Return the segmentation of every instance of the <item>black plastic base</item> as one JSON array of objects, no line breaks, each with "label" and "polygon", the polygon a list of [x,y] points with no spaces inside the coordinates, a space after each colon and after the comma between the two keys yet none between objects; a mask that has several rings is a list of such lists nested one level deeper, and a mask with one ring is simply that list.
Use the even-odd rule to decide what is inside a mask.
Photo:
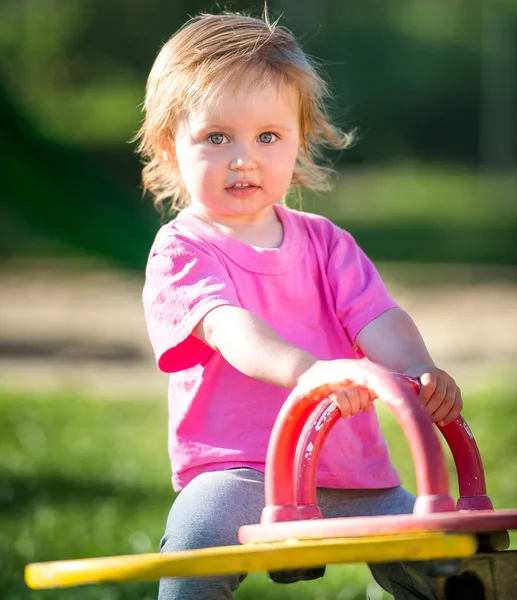
[{"label": "black plastic base", "polygon": [[326,567],[321,567],[304,569],[294,569],[278,571],[270,571],[269,574],[270,579],[274,582],[282,584],[287,584],[294,583],[298,581],[306,581],[320,578],[324,576]]}]

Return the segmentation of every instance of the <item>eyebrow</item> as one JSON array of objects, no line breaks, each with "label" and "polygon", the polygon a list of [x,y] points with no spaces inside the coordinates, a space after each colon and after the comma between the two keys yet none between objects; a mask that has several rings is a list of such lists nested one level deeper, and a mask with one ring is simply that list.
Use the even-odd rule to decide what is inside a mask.
[{"label": "eyebrow", "polygon": [[[230,125],[226,125],[219,123],[201,123],[199,126],[192,128],[192,131],[199,133],[207,131],[232,131],[234,128]],[[293,130],[288,127],[278,124],[269,124],[258,127],[261,131],[280,130],[289,132]]]},{"label": "eyebrow", "polygon": [[288,127],[283,126],[278,124],[274,125],[267,125],[263,127],[264,130],[277,129],[285,131],[292,131],[292,129]]}]

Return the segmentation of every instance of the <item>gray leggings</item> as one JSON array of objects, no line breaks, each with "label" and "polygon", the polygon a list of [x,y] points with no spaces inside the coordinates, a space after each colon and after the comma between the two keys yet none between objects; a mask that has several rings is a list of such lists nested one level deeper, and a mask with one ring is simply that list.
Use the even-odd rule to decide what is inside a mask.
[{"label": "gray leggings", "polygon": [[[205,473],[198,476],[183,489],[172,506],[161,545],[161,552],[181,551],[216,546],[234,545],[238,543],[238,530],[242,525],[259,523],[264,503],[264,477],[261,472],[246,468]],[[414,497],[401,487],[387,489],[367,490],[346,490],[323,488],[317,489],[317,502],[325,518],[398,514],[412,513]],[[436,597],[435,580],[423,574],[422,565],[415,563],[384,563],[368,565],[376,581],[397,599],[417,598],[430,600]],[[247,574],[198,578],[165,578],[160,581],[159,600],[230,600]],[[415,593],[406,591],[409,586]]]}]

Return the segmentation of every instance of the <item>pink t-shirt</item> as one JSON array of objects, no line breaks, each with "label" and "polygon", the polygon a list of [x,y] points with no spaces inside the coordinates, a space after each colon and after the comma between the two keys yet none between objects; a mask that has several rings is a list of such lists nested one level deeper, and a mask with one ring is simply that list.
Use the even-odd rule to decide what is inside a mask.
[{"label": "pink t-shirt", "polygon": [[[356,358],[362,354],[353,344],[357,334],[366,324],[396,304],[387,292],[375,268],[350,235],[322,217],[274,205],[284,231],[283,243],[276,249],[255,248],[226,235],[186,211],[159,230],[150,253],[143,296],[149,334],[160,370],[169,373],[169,451],[173,474],[173,486],[177,491],[202,472],[246,466],[263,471],[270,432],[279,410],[290,390],[250,378],[234,368],[217,352],[191,334],[194,327],[209,311],[220,305],[232,305],[247,309],[262,319],[284,339],[322,359]],[[400,479],[390,460],[375,411],[359,413],[350,420],[340,420],[327,438],[319,461],[317,486],[337,488],[380,488],[400,485]]]}]

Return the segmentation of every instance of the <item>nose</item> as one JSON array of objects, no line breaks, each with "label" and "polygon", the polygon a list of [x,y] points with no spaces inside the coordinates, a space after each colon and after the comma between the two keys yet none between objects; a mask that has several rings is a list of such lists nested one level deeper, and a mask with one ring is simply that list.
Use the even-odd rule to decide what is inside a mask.
[{"label": "nose", "polygon": [[230,170],[243,171],[254,170],[256,167],[256,161],[252,151],[248,148],[244,148],[241,146],[234,155],[230,162]]}]

